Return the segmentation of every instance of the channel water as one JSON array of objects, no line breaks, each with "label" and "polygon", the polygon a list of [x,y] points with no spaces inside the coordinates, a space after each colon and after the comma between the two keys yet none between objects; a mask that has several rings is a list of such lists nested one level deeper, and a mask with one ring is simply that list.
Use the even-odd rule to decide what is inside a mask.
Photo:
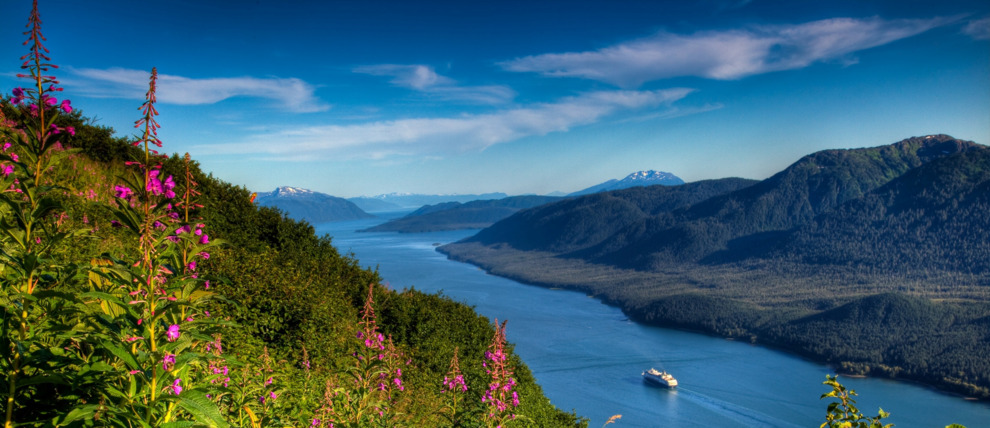
[{"label": "channel water", "polygon": [[[472,265],[451,261],[435,250],[437,244],[446,244],[474,234],[474,230],[413,234],[355,232],[385,221],[380,219],[326,223],[317,226],[317,234],[330,234],[335,246],[344,254],[352,253],[366,267],[377,268],[384,281],[393,289],[412,288],[428,292],[438,292],[474,307],[481,315],[507,321],[507,335],[554,405],[590,419],[589,427],[599,427],[613,415],[623,415],[614,427],[817,427],[823,422],[828,401],[818,398],[829,389],[821,384],[832,371],[829,367],[764,347],[699,334],[642,325],[630,321],[618,308],[608,306],[582,293],[531,286],[488,274]],[[857,403],[864,414],[875,415],[880,407],[892,415],[884,421],[899,427],[942,427],[955,422],[971,428],[990,427],[990,404],[966,400],[915,384],[881,379],[840,377],[840,382],[858,392]],[[643,382],[641,373],[653,367],[671,372],[681,384],[676,390],[659,389]]]}]

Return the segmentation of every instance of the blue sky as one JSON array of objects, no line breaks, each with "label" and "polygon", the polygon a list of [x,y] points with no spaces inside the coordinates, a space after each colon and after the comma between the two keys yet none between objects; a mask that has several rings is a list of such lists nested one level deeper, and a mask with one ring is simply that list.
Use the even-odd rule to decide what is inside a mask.
[{"label": "blue sky", "polygon": [[[159,68],[160,135],[168,152],[188,152],[217,177],[259,192],[290,184],[344,197],[399,192],[426,193],[527,193],[570,192],[644,169],[669,171],[689,181],[730,176],[763,179],[813,151],[889,144],[911,136],[944,133],[983,144],[990,144],[990,3],[983,1],[635,1],[354,1],[184,0],[163,2],[39,0],[43,31],[66,96],[89,117],[130,136],[152,67]],[[7,94],[15,86],[30,1],[0,0],[0,88]]]}]

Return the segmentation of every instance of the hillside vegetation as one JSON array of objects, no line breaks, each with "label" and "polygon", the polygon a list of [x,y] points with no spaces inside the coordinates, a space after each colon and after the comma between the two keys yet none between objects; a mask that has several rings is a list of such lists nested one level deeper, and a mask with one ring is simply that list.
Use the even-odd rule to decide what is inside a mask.
[{"label": "hillside vegetation", "polygon": [[438,426],[587,426],[586,420],[553,407],[506,339],[506,324],[485,319],[463,304],[414,290],[390,290],[378,285],[379,276],[336,250],[328,236],[318,237],[308,223],[291,220],[280,210],[253,205],[248,191],[204,173],[190,156],[158,154],[156,91],[157,70],[151,69],[146,100],[141,106],[137,138],[118,138],[111,128],[98,126],[63,96],[41,34],[41,21],[36,2],[27,28],[29,52],[22,65],[25,85],[0,96],[0,309],[0,380],[5,426],[223,427]]},{"label": "hillside vegetation", "polygon": [[[847,372],[909,378],[979,397],[990,399],[990,281],[987,275],[990,256],[990,149],[941,134],[873,148],[823,151],[805,157],[779,173],[758,183],[734,182],[738,187],[711,187],[719,181],[591,195],[523,211],[464,240],[438,249],[453,258],[477,264],[492,272],[534,284],[577,288],[620,306],[632,317],[649,323],[701,331],[775,345],[839,366]],[[676,196],[679,202],[645,205],[643,200],[671,201]]]}]

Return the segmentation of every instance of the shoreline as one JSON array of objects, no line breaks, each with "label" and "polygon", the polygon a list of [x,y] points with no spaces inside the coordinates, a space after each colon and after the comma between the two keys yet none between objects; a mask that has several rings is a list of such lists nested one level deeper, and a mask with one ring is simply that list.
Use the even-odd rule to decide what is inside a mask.
[{"label": "shoreline", "polygon": [[[837,375],[850,378],[872,378],[906,382],[925,387],[944,395],[956,397],[966,401],[980,401],[990,403],[990,396],[982,397],[976,396],[957,390],[961,386],[951,383],[944,385],[915,378],[896,375],[902,368],[895,366],[888,367],[895,375],[891,375],[886,372],[854,373],[839,367],[844,363],[829,361],[823,356],[808,352],[792,345],[769,339],[750,332],[739,335],[724,334],[718,331],[686,325],[670,319],[647,320],[635,313],[635,308],[627,307],[621,299],[611,297],[592,286],[555,281],[538,280],[522,275],[515,275],[489,263],[477,261],[472,258],[450,252],[447,248],[441,246],[434,249],[445,256],[450,260],[469,264],[489,274],[512,280],[528,286],[534,286],[554,290],[564,290],[581,292],[607,305],[620,309],[627,318],[639,324],[705,335],[729,340],[746,341],[755,346],[760,346],[800,358],[828,367]],[[525,251],[513,250],[519,253],[526,253]],[[866,364],[849,362],[849,364]]]}]

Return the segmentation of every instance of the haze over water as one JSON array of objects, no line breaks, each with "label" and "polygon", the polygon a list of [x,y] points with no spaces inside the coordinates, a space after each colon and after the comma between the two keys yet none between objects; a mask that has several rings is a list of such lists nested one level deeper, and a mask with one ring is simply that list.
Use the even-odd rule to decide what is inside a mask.
[{"label": "haze over water", "polygon": [[[468,304],[487,317],[508,320],[507,335],[552,402],[561,409],[570,410],[591,419],[590,427],[600,426],[613,414],[623,415],[616,427],[674,426],[679,427],[818,427],[823,421],[828,401],[818,399],[827,389],[822,383],[831,368],[762,347],[698,334],[641,325],[629,321],[622,312],[581,293],[530,286],[488,274],[471,265],[447,260],[445,256],[435,251],[435,243],[446,244],[474,234],[475,230],[419,234],[363,233],[354,232],[385,221],[374,219],[318,225],[317,234],[331,234],[335,246],[343,253],[353,252],[362,265],[378,269],[385,282],[395,289],[414,287],[426,292],[438,292]],[[879,406],[892,414],[884,423],[894,423],[898,427],[942,427],[955,422],[971,428],[990,426],[990,404],[965,400],[913,384],[886,380],[840,377],[840,382],[858,392],[857,403],[863,414],[876,415]],[[652,367],[668,370],[681,384],[675,391],[652,387],[643,383],[640,373]]]}]

